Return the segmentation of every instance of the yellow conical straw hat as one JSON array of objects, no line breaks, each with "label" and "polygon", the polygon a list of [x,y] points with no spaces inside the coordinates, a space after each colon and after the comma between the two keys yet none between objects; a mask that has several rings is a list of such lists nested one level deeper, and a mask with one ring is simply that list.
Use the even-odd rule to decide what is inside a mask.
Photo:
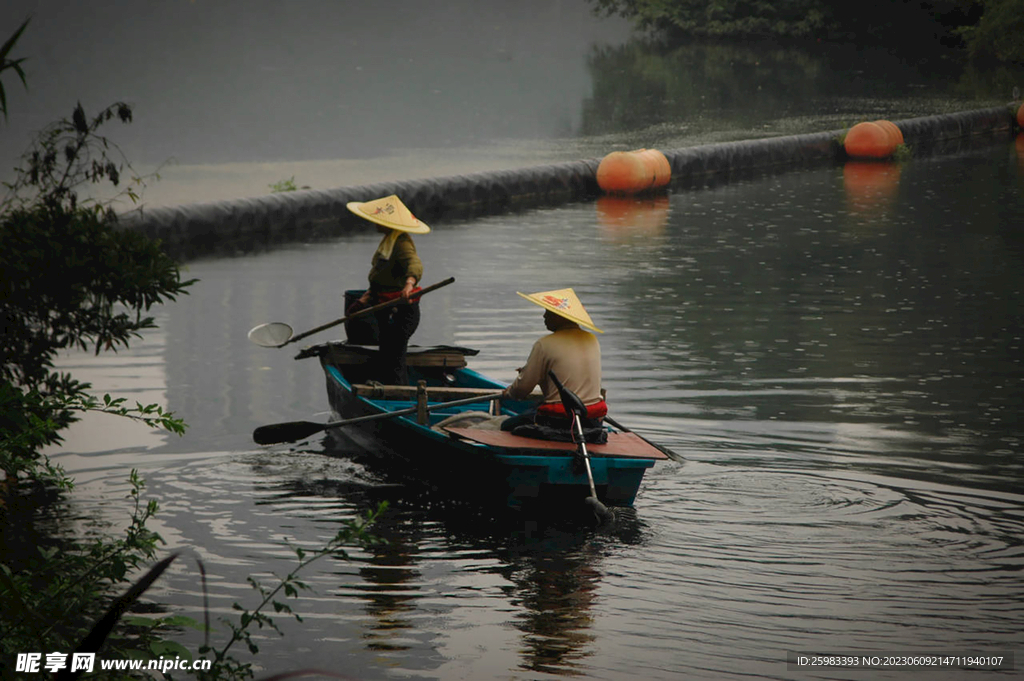
[{"label": "yellow conical straw hat", "polygon": [[347,202],[346,207],[353,213],[365,219],[385,227],[414,234],[427,234],[430,230],[429,226],[415,218],[411,212],[395,194],[368,202]]},{"label": "yellow conical straw hat", "polygon": [[572,288],[561,289],[530,294],[525,294],[517,291],[518,295],[548,310],[580,325],[599,333],[604,332],[595,326],[590,317]]}]

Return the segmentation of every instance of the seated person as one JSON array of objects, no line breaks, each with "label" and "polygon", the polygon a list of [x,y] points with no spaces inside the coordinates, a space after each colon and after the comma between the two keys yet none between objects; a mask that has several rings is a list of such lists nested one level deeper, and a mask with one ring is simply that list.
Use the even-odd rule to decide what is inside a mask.
[{"label": "seated person", "polygon": [[570,440],[571,416],[564,410],[558,390],[548,375],[549,370],[588,407],[587,417],[582,424],[587,442],[605,442],[607,437],[601,422],[608,411],[601,394],[601,360],[599,343],[595,335],[584,330],[581,326],[604,333],[594,325],[572,288],[529,294],[516,293],[545,309],[544,320],[546,328],[552,332],[536,341],[525,366],[520,367],[518,377],[503,391],[506,398],[514,400],[524,400],[538,384],[543,394],[543,401],[538,407],[505,420],[501,429],[517,434],[546,439]]}]

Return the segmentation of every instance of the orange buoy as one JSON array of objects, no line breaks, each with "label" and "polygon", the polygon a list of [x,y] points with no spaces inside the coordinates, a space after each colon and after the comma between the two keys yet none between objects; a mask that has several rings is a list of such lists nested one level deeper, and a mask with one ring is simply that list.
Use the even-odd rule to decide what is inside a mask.
[{"label": "orange buoy", "polygon": [[603,158],[597,170],[596,177],[599,187],[608,193],[634,194],[665,186],[670,182],[671,173],[670,164],[662,152],[656,150],[640,149],[626,152],[611,152]]},{"label": "orange buoy", "polygon": [[888,132],[879,125],[869,122],[857,123],[847,134],[844,143],[845,150],[851,158],[873,158],[878,159],[890,157],[896,147]]},{"label": "orange buoy", "polygon": [[890,121],[885,119],[874,121],[875,124],[883,128],[894,142],[894,148],[904,143],[904,138],[902,132],[898,126]]},{"label": "orange buoy", "polygon": [[654,149],[641,149],[636,152],[643,158],[648,167],[653,173],[651,188],[659,188],[667,185],[671,178],[671,168],[668,160],[662,152]]},{"label": "orange buoy", "polygon": [[597,172],[597,181],[600,188],[607,192],[620,192],[631,193],[646,187],[647,179],[643,160],[637,155],[632,152],[623,152],[615,151],[606,155],[599,165]]}]

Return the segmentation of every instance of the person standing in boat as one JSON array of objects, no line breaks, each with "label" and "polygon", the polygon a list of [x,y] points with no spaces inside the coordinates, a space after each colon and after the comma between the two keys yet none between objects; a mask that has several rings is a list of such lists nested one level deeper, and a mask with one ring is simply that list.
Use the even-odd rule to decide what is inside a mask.
[{"label": "person standing in boat", "polygon": [[582,423],[587,441],[604,441],[603,419],[608,410],[601,392],[601,353],[597,336],[581,327],[600,333],[572,288],[530,294],[516,293],[545,309],[544,324],[551,333],[536,341],[525,365],[518,369],[518,377],[504,390],[504,396],[513,400],[523,400],[539,385],[544,399],[537,408],[506,419],[500,427],[505,431],[548,439],[564,439],[569,433],[569,417],[562,404],[559,392],[548,372],[553,372],[562,384],[578,396],[587,407],[587,419]]},{"label": "person standing in boat", "polygon": [[403,302],[374,313],[377,328],[378,356],[376,379],[385,384],[398,385],[409,384],[405,358],[409,340],[419,325],[420,319],[419,299],[415,295],[420,289],[418,285],[423,275],[423,267],[411,235],[429,233],[430,227],[418,220],[395,194],[368,202],[349,202],[346,207],[355,214],[377,225],[377,229],[383,236],[372,257],[367,290],[346,313],[350,314],[359,309],[400,298]]}]

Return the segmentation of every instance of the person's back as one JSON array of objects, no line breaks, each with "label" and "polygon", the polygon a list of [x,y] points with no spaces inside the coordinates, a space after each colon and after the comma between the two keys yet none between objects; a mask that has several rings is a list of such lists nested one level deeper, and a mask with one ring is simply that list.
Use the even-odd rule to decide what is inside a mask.
[{"label": "person's back", "polygon": [[544,308],[544,324],[551,333],[536,341],[525,365],[518,370],[518,376],[504,392],[512,399],[523,400],[538,384],[543,392],[543,402],[535,408],[511,417],[501,424],[502,430],[544,439],[564,439],[569,437],[570,418],[564,409],[559,391],[549,374],[553,373],[561,383],[587,406],[587,413],[582,424],[587,442],[602,442],[607,438],[601,422],[608,410],[601,393],[601,351],[597,337],[579,326],[601,332],[593,323],[571,288],[521,296]]},{"label": "person's back", "polygon": [[541,338],[535,343],[527,364],[508,390],[512,397],[522,399],[538,384],[544,395],[544,402],[557,404],[561,401],[557,388],[548,376],[548,371],[553,372],[566,388],[574,392],[587,405],[601,401],[601,354],[599,342],[595,335],[567,322],[565,328],[561,328]]}]

